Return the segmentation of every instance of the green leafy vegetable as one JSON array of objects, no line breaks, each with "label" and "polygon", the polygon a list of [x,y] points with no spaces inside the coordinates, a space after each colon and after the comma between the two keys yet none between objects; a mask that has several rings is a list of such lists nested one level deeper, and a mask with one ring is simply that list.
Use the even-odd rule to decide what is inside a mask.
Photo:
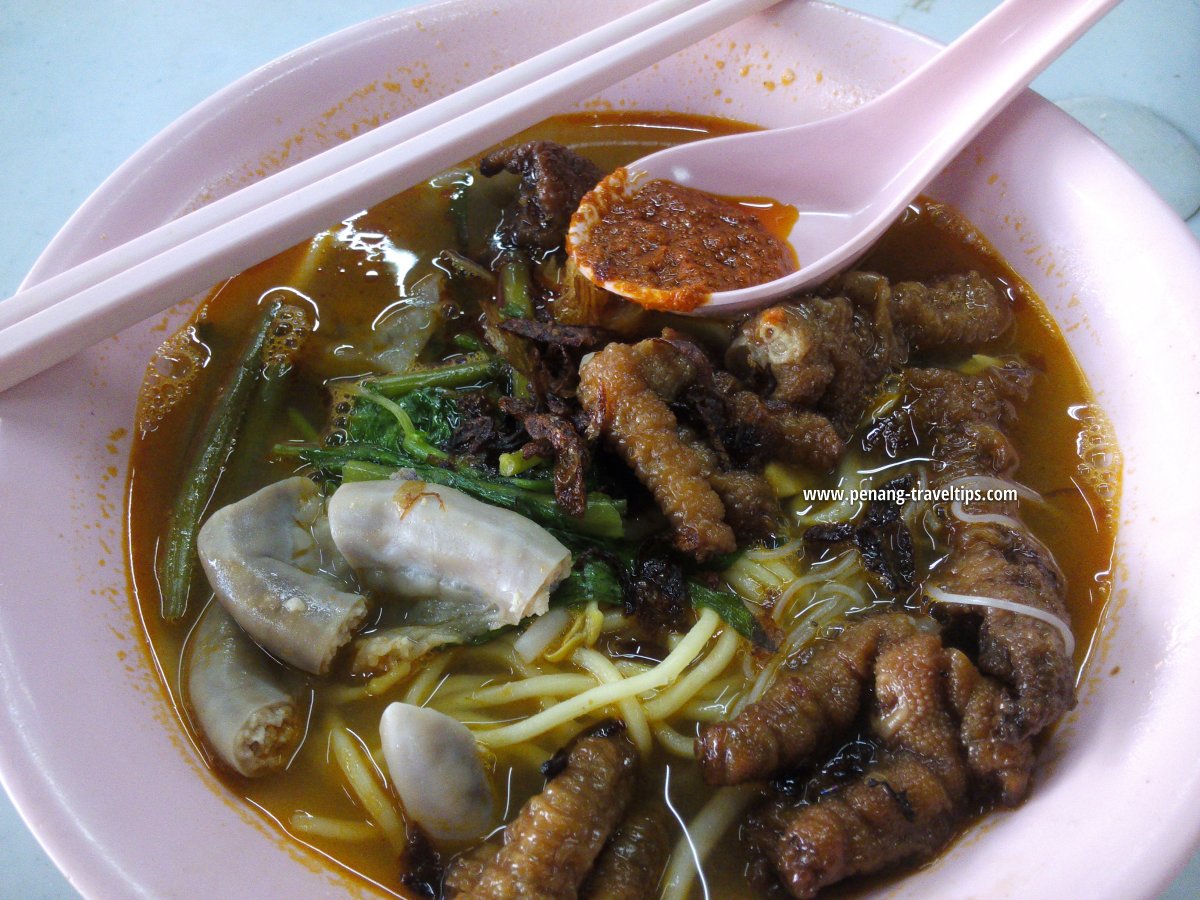
[{"label": "green leafy vegetable", "polygon": [[[443,448],[447,445],[460,419],[459,409],[451,393],[440,388],[422,388],[411,391],[393,401],[373,391],[369,383],[356,398],[354,408],[348,416],[345,428],[348,441],[395,451],[407,448],[410,453],[429,453],[431,447],[436,451],[431,455],[444,459]],[[396,416],[396,407],[403,412],[403,416]]]},{"label": "green leafy vegetable", "polygon": [[449,388],[473,385],[493,380],[503,375],[505,368],[503,362],[486,353],[476,353],[459,362],[411,370],[403,374],[373,378],[367,382],[375,392],[389,398],[396,398],[415,390],[436,387]]},{"label": "green leafy vegetable", "polygon": [[694,607],[711,609],[740,634],[760,646],[771,646],[772,642],[756,619],[737,595],[730,592],[717,591],[693,581],[688,584],[689,597]]},{"label": "green leafy vegetable", "polygon": [[619,605],[623,602],[621,585],[617,573],[611,565],[599,559],[589,558],[572,570],[568,576],[555,590],[551,597],[552,605],[571,606],[584,605],[592,601],[608,606]]}]

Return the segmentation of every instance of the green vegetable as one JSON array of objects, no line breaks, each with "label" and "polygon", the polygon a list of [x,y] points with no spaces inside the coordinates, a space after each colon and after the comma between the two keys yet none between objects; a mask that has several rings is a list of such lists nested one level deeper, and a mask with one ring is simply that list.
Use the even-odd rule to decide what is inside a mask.
[{"label": "green vegetable", "polygon": [[435,260],[445,266],[451,276],[461,276],[471,278],[477,278],[494,287],[496,279],[492,272],[457,251],[451,250],[443,250]]},{"label": "green vegetable", "polygon": [[460,362],[410,371],[400,375],[386,376],[370,379],[366,382],[372,390],[388,398],[396,398],[415,390],[434,387],[452,388],[476,384],[495,379],[503,373],[504,367],[502,362],[487,354],[475,354]]},{"label": "green vegetable", "polygon": [[608,606],[619,605],[623,602],[621,585],[617,574],[611,565],[598,559],[589,558],[580,566],[574,568],[566,579],[556,588],[551,597],[552,605],[569,606],[584,605],[594,600],[599,604]]},{"label": "green vegetable", "polygon": [[507,319],[516,318],[532,319],[534,313],[532,280],[529,261],[512,251],[506,251],[499,263],[500,295],[496,303],[484,303],[483,331],[488,343],[504,358],[510,369],[510,394],[519,399],[530,399],[533,395],[530,382],[532,368],[529,343],[524,339],[501,329],[500,324]]},{"label": "green vegetable", "polygon": [[[413,394],[407,394],[397,402],[376,393],[367,385],[363,385],[355,392],[360,401],[351,417],[347,431],[348,439],[356,443],[366,443],[387,448],[394,448],[421,462],[450,459],[448,454],[433,443],[431,436],[415,424],[409,410]],[[378,413],[371,414],[372,405],[390,415],[393,421],[386,424],[380,423]]]},{"label": "green vegetable", "polygon": [[435,388],[423,388],[405,394],[395,401],[374,392],[369,383],[357,395],[354,408],[348,416],[345,431],[349,442],[366,444],[409,454],[419,459],[447,459],[447,455],[442,448],[448,444],[459,421],[460,413],[451,393]]},{"label": "green vegetable", "polygon": [[[480,646],[513,631],[520,626],[516,625],[504,625],[497,628],[486,631],[466,638],[462,643],[466,646]],[[525,619],[519,625],[526,625],[531,619]]]},{"label": "green vegetable", "polygon": [[710,608],[740,634],[760,646],[771,646],[772,642],[756,619],[738,596],[730,592],[715,591],[692,580],[688,586],[689,597],[694,608]]},{"label": "green vegetable", "polygon": [[516,256],[508,256],[500,265],[501,297],[501,312],[505,318],[514,318],[533,319],[533,311],[532,278],[528,262]]},{"label": "green vegetable", "polygon": [[186,612],[189,593],[197,562],[195,542],[203,514],[227,460],[253,391],[263,372],[262,353],[264,344],[283,305],[276,303],[265,309],[237,363],[217,392],[218,401],[193,442],[194,449],[186,467],[182,488],[172,510],[164,541],[164,551],[158,562],[158,576],[162,598],[162,616],[169,621],[179,620]]},{"label": "green vegetable", "polygon": [[230,456],[226,465],[225,484],[231,484],[239,494],[260,487],[255,474],[270,455],[272,423],[276,420],[283,405],[292,368],[291,360],[276,360],[269,362],[263,369],[249,400]]},{"label": "green vegetable", "polygon": [[454,225],[456,243],[461,251],[467,252],[470,242],[470,222],[468,198],[470,186],[474,183],[474,175],[469,172],[462,172],[455,180],[450,193],[449,204],[450,215]]},{"label": "green vegetable", "polygon": [[320,440],[319,432],[315,428],[301,412],[293,407],[290,407],[287,412],[289,422],[294,429],[301,435],[302,439],[307,441],[316,442]]},{"label": "green vegetable", "polygon": [[453,336],[452,341],[454,345],[463,350],[470,352],[481,352],[485,351],[485,345],[476,336],[466,333],[459,333]]},{"label": "green vegetable", "polygon": [[365,461],[352,460],[345,463],[341,469],[341,478],[343,483],[348,483],[381,480],[386,480],[394,473],[395,469]]},{"label": "green vegetable", "polygon": [[546,458],[536,455],[527,457],[520,451],[499,454],[498,467],[501,475],[508,477],[517,476],[546,462]]},{"label": "green vegetable", "polygon": [[440,192],[448,201],[448,213],[454,228],[456,243],[462,251],[466,252],[470,237],[470,220],[468,199],[472,193],[470,189],[475,182],[475,175],[471,169],[456,169],[441,173],[429,180],[428,187]]}]

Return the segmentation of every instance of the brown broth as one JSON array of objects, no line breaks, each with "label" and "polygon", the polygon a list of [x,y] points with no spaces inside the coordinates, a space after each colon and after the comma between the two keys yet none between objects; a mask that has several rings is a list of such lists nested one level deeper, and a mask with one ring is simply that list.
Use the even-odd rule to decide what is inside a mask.
[{"label": "brown broth", "polygon": [[[176,709],[185,709],[180,683],[184,641],[207,594],[196,585],[186,620],[170,625],[160,619],[154,559],[197,420],[262,298],[282,288],[302,289],[320,316],[318,336],[300,362],[289,402],[318,427],[324,418],[322,380],[364,372],[362,361],[338,348],[366,329],[432,270],[432,255],[454,243],[454,225],[444,211],[445,193],[422,187],[410,190],[355,218],[343,241],[324,256],[318,270],[297,274],[306,263],[307,244],[253,268],[215,290],[194,320],[212,356],[183,403],[134,443],[130,468],[128,533],[131,578],[166,689]],[[918,278],[973,268],[1004,284],[1015,301],[1016,327],[987,352],[1019,351],[1042,372],[1013,436],[1023,461],[1016,478],[1043,494],[1049,502],[1021,509],[1033,529],[1052,550],[1069,581],[1069,603],[1081,667],[1107,600],[1116,516],[1112,499],[1103,498],[1081,473],[1079,410],[1094,409],[1093,397],[1059,330],[1030,290],[978,235],[947,211],[934,205],[912,208],[871,253],[863,265],[895,279]],[[513,139],[535,135],[574,146],[608,170],[667,145],[748,128],[736,122],[671,114],[615,113],[562,116]],[[329,780],[329,750],[321,740],[307,740],[287,773],[254,781],[221,775],[231,792],[248,800],[290,835],[289,816],[297,809],[328,817],[364,819],[353,800]],[[321,841],[296,837],[385,891],[403,894],[396,855],[382,842]],[[673,807],[686,822],[707,796],[693,765],[666,756],[650,762],[658,778],[669,777]],[[541,787],[535,770],[501,754],[497,769],[501,807],[510,819],[525,797]],[[708,878],[715,897],[747,896],[742,853],[729,835]],[[294,461],[266,463],[246,484],[220,484],[212,508],[293,473]],[[340,712],[350,730],[375,743],[380,712],[393,695],[352,704]],[[473,671],[476,664],[462,653],[452,665],[459,674]],[[288,421],[279,421],[273,438],[283,440],[295,434]],[[318,684],[314,722],[323,713],[325,688]],[[203,747],[190,722],[182,726]]]}]

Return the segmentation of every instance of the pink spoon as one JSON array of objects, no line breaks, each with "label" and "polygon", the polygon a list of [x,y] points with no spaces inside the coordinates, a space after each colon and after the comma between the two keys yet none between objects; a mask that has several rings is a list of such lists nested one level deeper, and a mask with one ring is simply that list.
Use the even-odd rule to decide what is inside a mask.
[{"label": "pink spoon", "polygon": [[[694,311],[699,314],[722,314],[760,306],[790,293],[816,285],[854,262],[959,151],[1001,111],[1028,83],[1120,0],[1007,0],[937,56],[882,95],[854,109],[823,120],[785,128],[726,136],[674,147],[642,158],[599,184],[597,194],[629,194],[650,180],[664,179],[722,196],[769,197],[795,207],[800,214],[788,237],[801,266],[798,271],[757,286],[713,293]],[[600,280],[584,261],[577,259],[582,274],[609,290],[653,304],[655,288]],[[586,203],[572,223],[568,246],[573,251],[586,237],[595,220]]]}]

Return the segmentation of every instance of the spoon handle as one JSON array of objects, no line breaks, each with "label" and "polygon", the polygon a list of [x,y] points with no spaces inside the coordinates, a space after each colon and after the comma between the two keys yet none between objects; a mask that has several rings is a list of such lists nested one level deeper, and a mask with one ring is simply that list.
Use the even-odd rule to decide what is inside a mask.
[{"label": "spoon handle", "polygon": [[888,120],[888,141],[906,146],[914,175],[941,169],[1006,105],[1053,60],[1121,0],[1006,0],[930,61],[868,105],[877,126],[877,116]]}]

